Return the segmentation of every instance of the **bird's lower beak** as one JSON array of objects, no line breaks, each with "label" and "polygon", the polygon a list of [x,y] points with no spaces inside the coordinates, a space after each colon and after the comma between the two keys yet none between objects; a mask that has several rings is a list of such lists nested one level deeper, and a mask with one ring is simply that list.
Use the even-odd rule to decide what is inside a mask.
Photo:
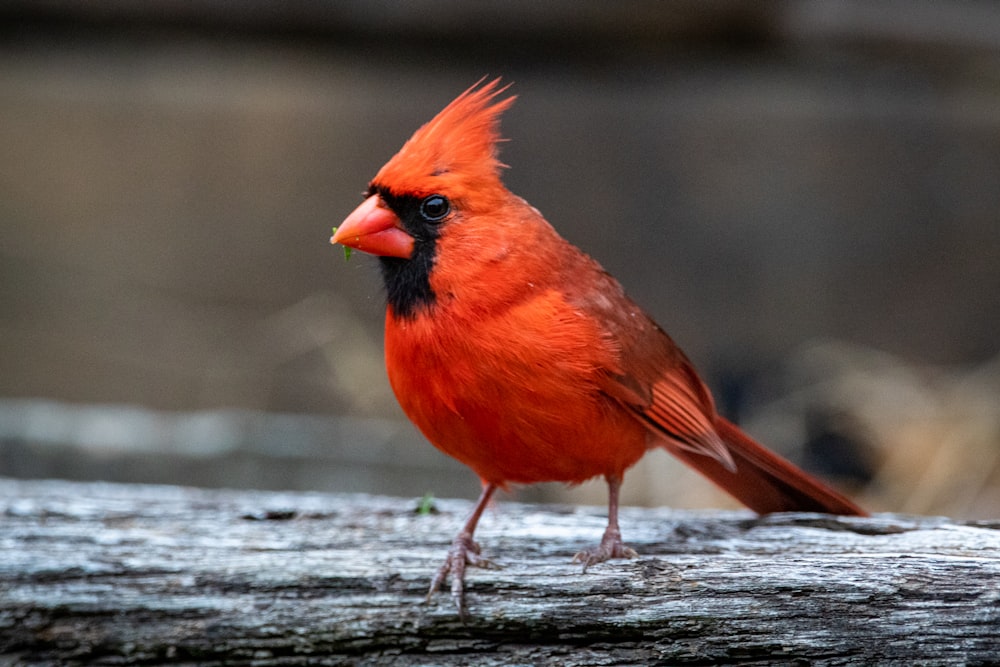
[{"label": "bird's lower beak", "polygon": [[414,238],[404,230],[398,216],[384,205],[378,194],[369,197],[348,216],[330,239],[331,244],[339,244],[374,255],[406,258],[410,258],[413,252]]}]

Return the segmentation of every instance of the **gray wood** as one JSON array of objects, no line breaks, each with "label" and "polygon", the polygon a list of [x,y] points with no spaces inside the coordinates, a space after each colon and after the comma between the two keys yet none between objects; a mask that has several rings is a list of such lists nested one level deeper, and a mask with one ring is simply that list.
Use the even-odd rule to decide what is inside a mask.
[{"label": "gray wood", "polygon": [[625,508],[621,516],[624,535],[641,557],[594,566],[585,576],[569,561],[579,548],[597,542],[605,524],[603,508],[535,506],[501,502],[485,516],[478,536],[484,551],[504,568],[472,571],[469,578],[470,619],[463,625],[445,593],[424,605],[424,591],[470,503],[438,499],[434,514],[416,514],[417,500],[385,497],[237,491],[0,479],[0,664],[498,665],[503,664],[769,664],[797,659],[814,665],[983,663],[1000,660],[1000,522],[964,524],[940,518],[881,515],[867,520],[794,513],[758,518],[748,513]]}]

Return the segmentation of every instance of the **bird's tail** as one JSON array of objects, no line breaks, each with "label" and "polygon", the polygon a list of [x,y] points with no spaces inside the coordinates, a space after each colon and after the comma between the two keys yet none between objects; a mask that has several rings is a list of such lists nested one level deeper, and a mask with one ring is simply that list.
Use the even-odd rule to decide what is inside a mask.
[{"label": "bird's tail", "polygon": [[866,512],[846,497],[785,459],[756,442],[735,425],[722,417],[716,417],[716,431],[727,446],[735,463],[735,471],[730,471],[716,459],[684,449],[668,446],[672,454],[700,472],[722,489],[753,510],[761,514],[786,511],[808,511],[844,515],[868,516]]}]

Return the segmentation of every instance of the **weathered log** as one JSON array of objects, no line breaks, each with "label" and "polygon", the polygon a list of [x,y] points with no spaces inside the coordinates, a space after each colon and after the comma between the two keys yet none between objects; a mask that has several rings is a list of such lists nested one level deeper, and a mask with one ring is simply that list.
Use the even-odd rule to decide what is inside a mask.
[{"label": "weathered log", "polygon": [[504,568],[469,572],[469,618],[463,624],[445,593],[424,604],[426,587],[470,503],[437,499],[432,512],[419,514],[416,500],[372,496],[200,490],[190,488],[0,480],[0,664],[348,665],[649,664],[897,664],[994,663],[1000,656],[1000,522],[965,524],[942,518],[882,515],[867,520],[797,513],[758,517],[742,512],[699,512],[628,508],[622,510],[623,531],[640,558],[601,564],[584,573],[569,561],[577,550],[598,540],[604,526],[604,510],[591,507],[541,507],[502,502],[483,519],[478,537],[485,553]]}]

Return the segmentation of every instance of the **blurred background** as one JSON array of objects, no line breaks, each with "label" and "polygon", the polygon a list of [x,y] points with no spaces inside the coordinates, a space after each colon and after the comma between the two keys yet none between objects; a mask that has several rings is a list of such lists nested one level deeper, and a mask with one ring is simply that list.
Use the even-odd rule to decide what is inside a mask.
[{"label": "blurred background", "polygon": [[[0,475],[472,497],[479,491],[473,474],[435,450],[406,422],[386,384],[381,354],[382,296],[376,261],[328,246],[329,230],[357,205],[369,179],[417,127],[484,74],[514,81],[519,100],[503,119],[507,186],[537,206],[564,235],[601,261],[685,349],[714,389],[721,409],[769,445],[849,491],[872,509],[983,518],[1000,511],[1000,3],[844,0],[624,2],[577,0],[503,3],[332,1],[6,0],[0,17]],[[661,453],[653,453],[627,476],[623,502],[684,507],[731,506],[731,502]],[[572,489],[550,483],[517,492],[519,499],[605,503],[603,482]]]}]

